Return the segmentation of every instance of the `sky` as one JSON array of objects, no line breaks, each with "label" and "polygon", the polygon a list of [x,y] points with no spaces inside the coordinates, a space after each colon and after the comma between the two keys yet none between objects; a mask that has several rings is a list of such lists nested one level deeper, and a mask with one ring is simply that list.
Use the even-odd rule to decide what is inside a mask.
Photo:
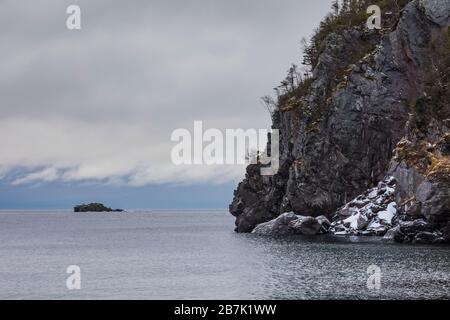
[{"label": "sky", "polygon": [[[260,102],[260,97],[272,93],[272,89],[283,79],[291,63],[301,64],[300,40],[310,35],[331,6],[331,0],[190,0],[141,0],[119,1],[95,0],[78,1],[72,0],[0,0],[0,40],[2,53],[0,59],[0,209],[67,208],[82,202],[102,201],[112,206],[128,208],[225,208],[231,200],[233,190],[244,175],[245,167],[236,165],[210,166],[175,166],[171,160],[171,151],[175,144],[171,139],[172,132],[180,127],[193,131],[194,120],[202,121],[205,128],[230,129],[270,129],[270,116]],[[67,7],[73,3],[81,8],[81,30],[70,30],[66,27]]]}]

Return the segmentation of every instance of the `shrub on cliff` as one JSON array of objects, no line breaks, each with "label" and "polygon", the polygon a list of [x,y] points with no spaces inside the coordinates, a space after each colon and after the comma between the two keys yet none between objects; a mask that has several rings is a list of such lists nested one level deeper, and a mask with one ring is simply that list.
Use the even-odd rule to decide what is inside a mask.
[{"label": "shrub on cliff", "polygon": [[[284,112],[293,110],[303,117],[309,118],[311,124],[320,120],[321,116],[326,108],[329,99],[337,87],[344,81],[350,65],[355,64],[374,50],[379,38],[374,42],[374,37],[381,36],[385,31],[390,32],[398,21],[401,10],[410,0],[344,0],[341,5],[336,0],[332,7],[332,12],[326,15],[320,25],[314,32],[309,41],[302,39],[303,60],[304,70],[300,70],[295,64],[289,70],[287,76],[275,90],[277,97],[277,110]],[[321,108],[312,110],[308,104],[302,104],[301,99],[309,92],[314,79],[312,75],[314,70],[318,66],[321,54],[330,47],[329,36],[343,34],[347,31],[361,31],[362,36],[357,45],[351,44],[345,46],[343,53],[339,50],[332,54],[339,58],[339,63],[326,66],[328,74],[331,80],[323,89]],[[367,8],[372,5],[378,5],[382,13],[382,31],[375,30],[365,35],[367,18],[371,15],[367,13]]]},{"label": "shrub on cliff", "polygon": [[324,41],[331,33],[341,33],[345,30],[352,28],[362,29],[366,28],[366,22],[369,16],[367,13],[367,8],[372,5],[377,5],[381,8],[383,29],[387,30],[391,30],[398,20],[401,10],[410,0],[383,0],[379,1],[367,0],[344,0],[340,7],[337,1],[333,4],[333,12],[329,13],[320,24],[313,34],[309,43],[303,40],[304,48],[304,58],[303,63],[312,69],[317,65],[320,54],[324,48]]}]

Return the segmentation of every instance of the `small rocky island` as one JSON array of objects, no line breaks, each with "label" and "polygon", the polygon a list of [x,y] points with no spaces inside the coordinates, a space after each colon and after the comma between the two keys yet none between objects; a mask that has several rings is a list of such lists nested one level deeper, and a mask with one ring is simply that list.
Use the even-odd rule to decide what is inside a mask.
[{"label": "small rocky island", "polygon": [[121,209],[114,209],[107,207],[104,205],[100,203],[92,203],[85,205],[87,204],[78,205],[74,207],[74,212],[122,212],[125,210]]}]

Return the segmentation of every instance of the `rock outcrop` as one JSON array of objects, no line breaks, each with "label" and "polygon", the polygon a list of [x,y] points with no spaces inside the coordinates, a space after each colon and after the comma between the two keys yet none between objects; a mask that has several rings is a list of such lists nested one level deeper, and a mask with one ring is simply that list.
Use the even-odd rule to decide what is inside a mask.
[{"label": "rock outcrop", "polygon": [[376,187],[367,191],[353,200],[337,211],[333,218],[333,222],[331,226],[330,232],[336,235],[371,235],[384,236],[389,229],[395,224],[397,215],[397,206],[394,195],[396,186],[396,180],[392,177],[388,177]]},{"label": "rock outcrop", "polygon": [[[280,129],[280,170],[275,176],[260,176],[260,165],[249,165],[244,181],[239,184],[229,210],[236,218],[236,232],[251,232],[256,226],[276,218],[286,212],[301,216],[325,216],[333,220],[331,233],[385,235],[394,238],[392,228],[403,233],[400,221],[425,220],[433,232],[439,232],[438,240],[425,233],[412,236],[417,241],[439,242],[444,239],[450,218],[450,101],[449,71],[450,30],[450,0],[413,0],[408,2],[397,16],[391,12],[385,12],[390,27],[379,31],[366,29],[364,23],[331,31],[321,39],[316,61],[312,68],[312,76],[297,89],[283,94],[278,98],[278,106],[273,115],[273,129]],[[386,176],[392,176],[396,180],[383,181]],[[404,234],[407,242],[412,234]],[[403,237],[396,233],[398,241]]]},{"label": "rock outcrop", "polygon": [[253,229],[252,233],[262,235],[282,236],[289,235],[316,235],[326,233],[330,225],[330,223],[327,218],[322,216],[316,218],[296,215],[291,212],[289,213],[284,213],[277,218],[268,222],[260,224]]},{"label": "rock outcrop", "polygon": [[89,204],[85,204],[79,205],[74,207],[74,212],[122,212],[125,210],[121,209],[114,209],[107,207],[100,203],[91,203]]},{"label": "rock outcrop", "polygon": [[383,239],[388,240],[392,240],[396,242],[408,243],[427,244],[436,244],[447,243],[449,239],[445,239],[442,232],[436,229],[433,225],[422,219],[410,221],[400,221],[398,226],[392,229],[385,235]]}]

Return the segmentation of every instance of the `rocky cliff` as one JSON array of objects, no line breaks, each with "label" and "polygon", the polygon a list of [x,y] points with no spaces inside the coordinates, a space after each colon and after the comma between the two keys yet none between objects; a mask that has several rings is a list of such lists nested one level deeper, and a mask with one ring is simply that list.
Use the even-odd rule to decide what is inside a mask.
[{"label": "rocky cliff", "polygon": [[[380,235],[404,221],[421,220],[428,224],[428,230],[446,233],[450,215],[450,0],[378,1],[383,13],[381,30],[369,30],[366,25],[366,8],[377,1],[360,1],[347,2],[347,7],[327,17],[316,32],[306,50],[311,72],[299,82],[278,94],[277,106],[273,114],[273,129],[280,129],[280,169],[275,176],[260,176],[260,165],[249,165],[245,178],[235,192],[230,211],[236,218],[236,232],[250,232],[259,224],[272,220],[287,212],[303,216],[327,216],[336,226],[349,216],[341,213],[348,203],[390,176],[395,178],[395,189],[392,195],[396,205],[395,218]],[[412,240],[405,235],[397,234],[397,239]]]}]

